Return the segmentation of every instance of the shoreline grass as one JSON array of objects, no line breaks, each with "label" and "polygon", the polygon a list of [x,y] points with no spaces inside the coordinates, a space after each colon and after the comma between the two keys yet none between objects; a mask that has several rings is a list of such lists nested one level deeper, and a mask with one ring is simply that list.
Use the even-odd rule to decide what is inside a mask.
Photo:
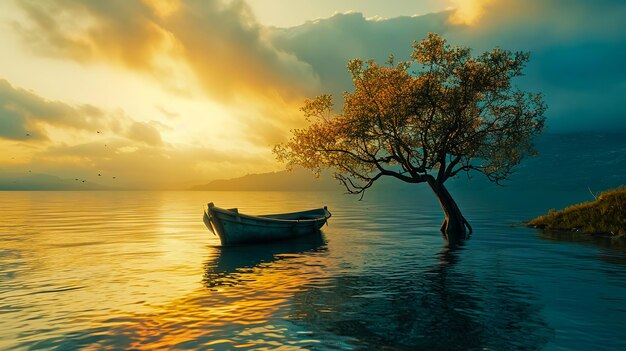
[{"label": "shoreline grass", "polygon": [[607,235],[613,237],[626,237],[626,187],[621,187],[603,192],[594,201],[582,203],[570,206],[562,210],[558,211],[552,209],[545,215],[530,220],[527,224],[532,227],[549,230],[555,230],[579,232],[595,235]]}]

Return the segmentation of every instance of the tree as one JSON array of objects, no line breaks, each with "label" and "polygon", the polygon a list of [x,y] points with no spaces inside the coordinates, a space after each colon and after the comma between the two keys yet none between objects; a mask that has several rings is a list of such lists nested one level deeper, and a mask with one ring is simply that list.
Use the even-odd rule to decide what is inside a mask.
[{"label": "tree", "polygon": [[[472,56],[469,48],[450,45],[436,34],[429,33],[427,39],[413,43],[412,61],[394,63],[393,55],[385,66],[371,60],[366,62],[356,59],[349,61],[348,69],[352,76],[354,91],[344,93],[344,104],[340,113],[333,113],[332,95],[322,95],[310,100],[306,100],[302,110],[310,124],[307,128],[293,130],[292,138],[288,142],[275,146],[274,151],[279,161],[286,162],[288,166],[299,165],[319,173],[322,169],[331,168],[350,194],[362,194],[382,177],[392,177],[408,183],[427,183],[439,200],[445,216],[441,229],[445,235],[465,235],[473,230],[443,183],[462,173],[479,172],[498,185],[509,177],[514,167],[527,157],[535,154],[533,139],[543,131],[546,107],[540,94],[520,91],[511,84],[512,79],[522,75],[522,70],[530,57],[528,53],[512,52],[497,48],[477,56]],[[409,72],[410,67],[416,68],[415,72]]]}]

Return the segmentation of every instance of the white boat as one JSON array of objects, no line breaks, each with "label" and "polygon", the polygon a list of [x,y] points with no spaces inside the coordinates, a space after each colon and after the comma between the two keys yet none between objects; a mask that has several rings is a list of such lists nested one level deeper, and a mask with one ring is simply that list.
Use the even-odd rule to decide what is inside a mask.
[{"label": "white boat", "polygon": [[261,215],[255,216],[239,213],[238,208],[226,209],[216,207],[211,201],[204,212],[203,221],[209,230],[218,236],[223,246],[237,245],[253,243],[264,243],[285,240],[309,234],[318,232],[331,216],[331,214],[326,207],[312,210],[280,214]]}]

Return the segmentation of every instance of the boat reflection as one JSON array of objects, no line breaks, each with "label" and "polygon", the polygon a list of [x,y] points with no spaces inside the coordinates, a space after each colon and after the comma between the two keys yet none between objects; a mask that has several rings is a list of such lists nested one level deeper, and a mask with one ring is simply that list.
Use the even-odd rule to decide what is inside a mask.
[{"label": "boat reflection", "polygon": [[313,234],[285,241],[268,244],[260,245],[214,247],[218,252],[205,263],[205,273],[203,279],[204,285],[209,288],[214,288],[220,286],[234,286],[241,282],[245,273],[249,273],[260,267],[307,252],[318,252],[327,250],[325,237],[321,231]]}]

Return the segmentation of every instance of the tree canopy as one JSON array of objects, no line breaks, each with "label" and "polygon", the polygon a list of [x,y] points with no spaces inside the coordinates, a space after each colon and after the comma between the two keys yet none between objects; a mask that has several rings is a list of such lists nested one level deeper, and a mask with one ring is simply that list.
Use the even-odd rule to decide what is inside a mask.
[{"label": "tree canopy", "polygon": [[[394,62],[393,55],[384,66],[374,61],[351,60],[348,65],[354,87],[353,92],[344,92],[341,112],[335,113],[331,95],[325,94],[305,102],[302,111],[310,123],[307,128],[293,130],[293,136],[289,141],[274,148],[277,158],[290,166],[299,165],[317,172],[329,167],[350,193],[361,194],[383,176],[393,177],[409,183],[429,183],[442,202],[436,187],[444,191],[443,182],[463,172],[479,172],[497,184],[508,178],[514,167],[527,157],[535,154],[532,139],[543,131],[545,106],[541,94],[521,91],[512,85],[512,79],[521,75],[529,57],[529,53],[508,51],[498,48],[473,57],[470,48],[450,45],[437,34],[429,33],[427,38],[413,44],[412,61]],[[447,222],[449,215],[442,201]]]}]

